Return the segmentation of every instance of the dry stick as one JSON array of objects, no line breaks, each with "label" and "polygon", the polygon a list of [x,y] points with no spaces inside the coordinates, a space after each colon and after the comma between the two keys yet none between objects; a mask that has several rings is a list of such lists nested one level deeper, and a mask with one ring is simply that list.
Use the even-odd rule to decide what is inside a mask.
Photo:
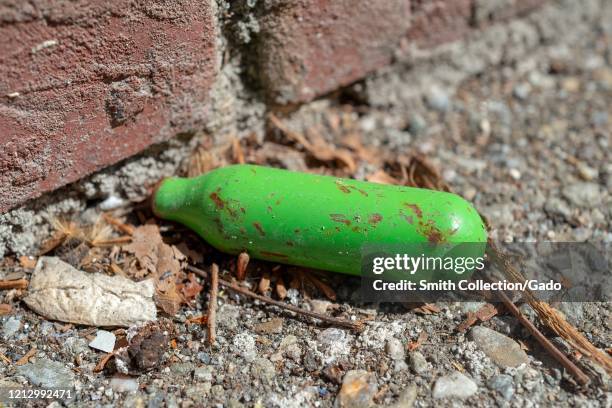
[{"label": "dry stick", "polygon": [[208,316],[207,320],[208,334],[208,341],[210,345],[214,345],[216,340],[216,321],[217,299],[218,292],[219,274],[219,269],[217,264],[213,263],[211,269],[211,284],[209,301],[208,306]]},{"label": "dry stick", "polygon": [[33,357],[37,350],[38,349],[34,346],[22,357],[16,362],[15,361],[15,365],[20,366],[27,364],[30,358]]},{"label": "dry stick", "polygon": [[0,353],[0,360],[4,361],[7,365],[10,365],[11,364],[11,360],[7,357],[4,354]]},{"label": "dry stick", "polygon": [[6,304],[2,303],[1,305],[0,303],[0,316],[2,316],[6,314],[9,314],[12,310],[12,308],[10,304]]},{"label": "dry stick", "polygon": [[94,240],[90,243],[94,246],[112,246],[114,245],[128,243],[132,241],[132,237],[128,235],[127,235],[119,237],[103,240]]},{"label": "dry stick", "polygon": [[580,385],[587,385],[590,381],[589,377],[562,352],[551,343],[521,312],[516,306],[507,296],[503,291],[497,291],[498,295],[501,299],[505,306],[537,340],[561,365],[567,369]]},{"label": "dry stick", "polygon": [[124,223],[120,220],[111,216],[111,215],[107,213],[103,213],[102,215],[105,221],[120,231],[128,235],[133,235],[135,228],[133,225],[131,225]]},{"label": "dry stick", "polygon": [[28,283],[30,283],[25,279],[19,279],[15,280],[1,280],[0,283],[0,290],[17,289],[24,289],[28,287]]},{"label": "dry stick", "polygon": [[[228,281],[219,278],[219,284],[229,289],[241,294],[295,313],[311,317],[336,326],[345,327],[357,331],[361,331],[363,328],[363,324],[361,321],[353,322],[343,319],[327,316],[316,312],[305,310],[301,308],[275,300],[271,298],[257,294],[245,288],[240,287]],[[199,276],[204,278],[208,278],[208,274],[204,271],[191,265],[187,265],[187,269],[195,273]]]}]

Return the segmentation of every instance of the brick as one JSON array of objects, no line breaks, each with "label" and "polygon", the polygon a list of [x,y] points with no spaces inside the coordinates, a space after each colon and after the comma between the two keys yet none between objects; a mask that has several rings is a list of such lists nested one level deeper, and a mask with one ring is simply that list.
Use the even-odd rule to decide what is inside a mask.
[{"label": "brick", "polygon": [[432,47],[443,43],[459,39],[470,30],[470,22],[472,11],[472,0],[412,0],[411,5],[413,15],[410,28],[407,34],[407,38],[409,42],[423,48]]},{"label": "brick", "polygon": [[271,8],[260,20],[260,29],[257,54],[259,75],[270,101],[276,104],[291,104],[307,101],[363,78],[366,74],[391,62],[395,51],[410,22],[410,0],[290,0]]},{"label": "brick", "polygon": [[6,211],[19,203],[65,184],[136,153],[150,145],[201,125],[206,117],[206,102],[215,74],[215,28],[210,3],[193,0],[146,0],[136,1],[122,0],[66,1],[41,0],[34,2],[10,0],[0,4],[0,212]]}]

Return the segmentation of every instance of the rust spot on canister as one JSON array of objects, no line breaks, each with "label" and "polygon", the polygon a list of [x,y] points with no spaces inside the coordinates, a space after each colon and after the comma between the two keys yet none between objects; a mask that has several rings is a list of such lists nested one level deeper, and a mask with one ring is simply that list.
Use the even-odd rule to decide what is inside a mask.
[{"label": "rust spot on canister", "polygon": [[220,218],[221,217],[215,217],[213,220],[219,232],[223,234],[224,233],[225,233],[223,224]]},{"label": "rust spot on canister", "polygon": [[429,242],[435,244],[439,243],[446,242],[447,238],[435,224],[433,220],[429,220],[425,222],[421,221],[418,222],[419,226],[418,229],[419,233],[426,237]]},{"label": "rust spot on canister", "polygon": [[346,218],[343,214],[330,214],[330,217],[332,221],[342,223],[348,226],[351,224],[351,221]]},{"label": "rust spot on canister", "polygon": [[369,223],[373,225],[375,225],[379,223],[383,218],[381,214],[377,213],[372,213],[374,214],[371,214],[368,220]]},{"label": "rust spot on canister", "polygon": [[217,192],[214,192],[209,195],[210,199],[214,202],[216,207],[219,209],[223,209],[225,206],[225,201],[223,201],[220,197]]},{"label": "rust spot on canister", "polygon": [[427,237],[429,242],[437,244],[438,243],[443,242],[444,238],[442,234],[439,230],[435,229],[432,229],[427,235]]},{"label": "rust spot on canister", "polygon": [[254,222],[253,225],[257,230],[261,236],[265,236],[266,235],[264,230],[263,229],[262,225],[258,222]]},{"label": "rust spot on canister", "polygon": [[421,209],[417,204],[405,203],[404,202],[404,206],[411,210],[415,213],[418,218],[422,218],[423,214],[423,213]]},{"label": "rust spot on canister", "polygon": [[338,179],[335,183],[338,189],[342,192],[348,194],[350,194],[350,189],[340,181]]},{"label": "rust spot on canister", "polygon": [[261,255],[266,256],[281,258],[287,258],[288,256],[284,254],[280,253],[265,251],[260,251]]},{"label": "rust spot on canister", "polygon": [[352,186],[350,187],[357,191],[362,195],[365,197],[368,197],[368,193],[365,190],[355,187],[356,186]]}]

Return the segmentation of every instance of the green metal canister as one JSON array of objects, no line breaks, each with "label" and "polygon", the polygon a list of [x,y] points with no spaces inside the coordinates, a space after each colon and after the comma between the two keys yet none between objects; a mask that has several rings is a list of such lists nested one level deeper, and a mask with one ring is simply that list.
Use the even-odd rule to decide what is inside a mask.
[{"label": "green metal canister", "polygon": [[236,254],[245,251],[253,258],[356,275],[361,275],[361,249],[366,244],[463,243],[486,243],[486,230],[481,218],[472,205],[459,196],[450,193],[303,173],[252,165],[234,165],[217,169],[194,178],[169,178],[162,181],[153,198],[153,210],[158,217],[182,223],[195,231],[215,248],[230,254]]}]

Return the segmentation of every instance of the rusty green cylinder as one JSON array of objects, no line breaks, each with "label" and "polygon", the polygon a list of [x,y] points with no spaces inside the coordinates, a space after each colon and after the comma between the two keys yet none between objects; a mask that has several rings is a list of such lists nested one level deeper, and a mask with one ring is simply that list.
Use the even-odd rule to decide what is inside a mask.
[{"label": "rusty green cylinder", "polygon": [[463,243],[486,243],[486,228],[474,207],[460,196],[450,193],[297,172],[252,165],[233,165],[213,170],[195,178],[167,178],[159,185],[153,198],[153,213],[162,218],[179,222],[192,229],[218,250],[234,255],[246,251],[253,258],[356,275],[361,275],[361,248],[368,244]]}]

